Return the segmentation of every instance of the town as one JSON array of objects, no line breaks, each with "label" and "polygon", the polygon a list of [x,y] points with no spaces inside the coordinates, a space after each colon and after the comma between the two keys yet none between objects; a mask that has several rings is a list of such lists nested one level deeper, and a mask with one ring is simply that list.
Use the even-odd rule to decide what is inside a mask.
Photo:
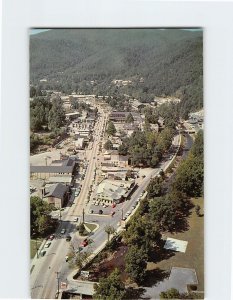
[{"label": "town", "polygon": [[[198,164],[203,154],[203,143],[204,115],[203,110],[190,114],[186,120],[175,116],[174,106],[181,101],[177,98],[167,97],[156,97],[153,103],[142,104],[136,99],[126,95],[120,110],[113,107],[110,96],[89,95],[73,93],[67,94],[54,90],[37,90],[31,85],[31,123],[34,127],[31,134],[30,179],[31,219],[31,298],[91,299],[103,295],[102,283],[106,277],[118,284],[115,299],[149,298],[153,299],[166,298],[165,292],[186,296],[203,298],[203,248],[196,250],[197,237],[203,235],[203,200],[201,191],[203,182],[203,168]],[[37,118],[47,107],[62,119],[58,132],[53,123],[55,117],[48,118],[48,126],[42,119],[41,126]],[[113,84],[130,84],[130,80],[115,80]],[[191,257],[195,251],[199,261],[193,263]],[[193,159],[198,167],[198,171],[192,169]],[[152,283],[147,284],[153,276]]]}]

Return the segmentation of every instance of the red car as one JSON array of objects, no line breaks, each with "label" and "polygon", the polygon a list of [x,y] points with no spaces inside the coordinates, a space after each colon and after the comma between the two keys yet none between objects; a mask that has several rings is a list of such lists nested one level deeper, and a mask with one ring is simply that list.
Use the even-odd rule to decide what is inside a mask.
[{"label": "red car", "polygon": [[82,247],[86,247],[88,244],[88,242],[86,238],[85,240],[82,240],[84,241],[80,244]]},{"label": "red car", "polygon": [[49,236],[48,239],[48,240],[52,241],[54,239],[55,235],[53,234]]},{"label": "red car", "polygon": [[113,203],[112,206],[112,208],[115,208],[116,207],[116,203]]}]

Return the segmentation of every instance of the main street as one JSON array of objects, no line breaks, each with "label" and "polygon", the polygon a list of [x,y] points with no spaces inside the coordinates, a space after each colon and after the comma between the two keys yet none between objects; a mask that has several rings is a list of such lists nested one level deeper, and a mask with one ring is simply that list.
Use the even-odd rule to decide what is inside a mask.
[{"label": "main street", "polygon": [[51,245],[47,250],[45,256],[34,260],[35,263],[31,275],[31,297],[36,299],[45,298],[51,298],[53,299],[58,288],[57,283],[57,277],[62,278],[69,272],[68,265],[65,261],[65,257],[69,251],[70,245],[65,239],[65,235],[58,237],[62,228],[66,229],[66,233],[73,233],[76,228],[76,224],[72,222],[75,216],[80,216],[82,212],[85,208],[85,204],[92,180],[94,176],[94,172],[96,164],[96,157],[101,134],[106,124],[107,114],[100,109],[100,117],[94,128],[94,140],[92,149],[87,154],[87,160],[89,161],[87,170],[80,194],[75,200],[74,205],[67,210],[65,212],[60,225],[57,230],[56,235],[58,238],[52,241]]},{"label": "main street", "polygon": [[[91,238],[93,242],[91,246],[87,246],[83,251],[97,252],[107,241],[107,235],[104,228],[108,224],[112,226],[117,230],[122,230],[121,223],[122,215],[129,211],[131,212],[132,207],[139,198],[148,185],[152,177],[157,176],[161,169],[166,169],[172,160],[169,158],[160,163],[159,168],[152,169],[148,169],[147,175],[143,178],[139,178],[138,187],[129,200],[117,205],[115,209],[115,214],[112,218],[111,214],[106,216],[88,214],[88,208],[87,199],[90,188],[93,182],[97,159],[98,148],[102,133],[106,124],[107,118],[107,114],[100,110],[100,116],[94,128],[94,139],[92,149],[88,150],[87,151],[86,157],[88,161],[88,165],[85,178],[82,184],[82,188],[80,194],[75,200],[73,206],[67,208],[63,214],[61,223],[58,228],[56,234],[57,238],[52,241],[51,245],[47,250],[46,256],[34,259],[35,263],[31,275],[31,297],[36,299],[45,298],[54,298],[59,285],[62,281],[68,283],[68,280],[73,280],[70,276],[71,270],[65,260],[65,257],[70,250],[70,242],[65,241],[65,236],[69,233],[72,237],[72,244],[75,249],[78,248],[82,239],[76,234],[76,223],[72,220],[77,216],[82,219],[82,213],[85,209],[85,221],[98,224],[98,229],[92,233]],[[177,135],[172,142],[176,147],[179,143],[180,137]],[[63,235],[59,235],[62,228],[66,229],[66,233]]]}]

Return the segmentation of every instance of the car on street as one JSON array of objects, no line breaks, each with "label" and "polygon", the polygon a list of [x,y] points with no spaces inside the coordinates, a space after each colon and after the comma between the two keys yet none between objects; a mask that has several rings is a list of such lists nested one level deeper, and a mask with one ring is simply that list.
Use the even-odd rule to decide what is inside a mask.
[{"label": "car on street", "polygon": [[46,252],[44,249],[43,251],[41,251],[40,255],[41,257],[45,256]]},{"label": "car on street", "polygon": [[53,234],[49,236],[48,240],[52,241],[55,237],[55,235]]},{"label": "car on street", "polygon": [[66,229],[62,229],[61,232],[61,234],[64,234],[66,231]]},{"label": "car on street", "polygon": [[47,242],[44,247],[47,248],[49,248],[51,244],[51,242]]},{"label": "car on street", "polygon": [[71,240],[71,236],[69,235],[66,236],[66,241],[70,241]]},{"label": "car on street", "polygon": [[76,217],[72,220],[75,222],[79,221],[78,220],[78,217]]},{"label": "car on street", "polygon": [[83,247],[86,247],[88,244],[88,240],[86,239],[84,239],[80,245]]},{"label": "car on street", "polygon": [[103,210],[99,210],[99,214],[103,214]]},{"label": "car on street", "polygon": [[112,208],[115,208],[116,207],[116,203],[113,203],[112,206]]},{"label": "car on street", "polygon": [[112,217],[115,213],[115,211],[112,211],[111,214]]},{"label": "car on street", "polygon": [[128,211],[125,216],[128,217],[131,213]]},{"label": "car on street", "polygon": [[121,219],[124,221],[128,218],[125,216]]},{"label": "car on street", "polygon": [[90,210],[89,213],[91,214],[95,211],[92,210]]},{"label": "car on street", "polygon": [[65,258],[66,263],[69,259],[69,256],[67,255]]},{"label": "car on street", "polygon": [[77,248],[75,252],[78,253],[82,251],[83,249],[83,247],[78,247],[78,250]]}]

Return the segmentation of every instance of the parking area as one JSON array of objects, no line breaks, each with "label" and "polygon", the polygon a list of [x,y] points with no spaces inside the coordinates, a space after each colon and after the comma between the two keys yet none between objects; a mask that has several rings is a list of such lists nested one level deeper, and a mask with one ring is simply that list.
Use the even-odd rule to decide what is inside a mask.
[{"label": "parking area", "polygon": [[108,215],[109,215],[113,214],[113,212],[115,213],[118,208],[118,206],[117,204],[113,205],[101,205],[99,201],[94,201],[93,199],[92,205],[91,203],[90,208],[88,212],[90,214]]}]

